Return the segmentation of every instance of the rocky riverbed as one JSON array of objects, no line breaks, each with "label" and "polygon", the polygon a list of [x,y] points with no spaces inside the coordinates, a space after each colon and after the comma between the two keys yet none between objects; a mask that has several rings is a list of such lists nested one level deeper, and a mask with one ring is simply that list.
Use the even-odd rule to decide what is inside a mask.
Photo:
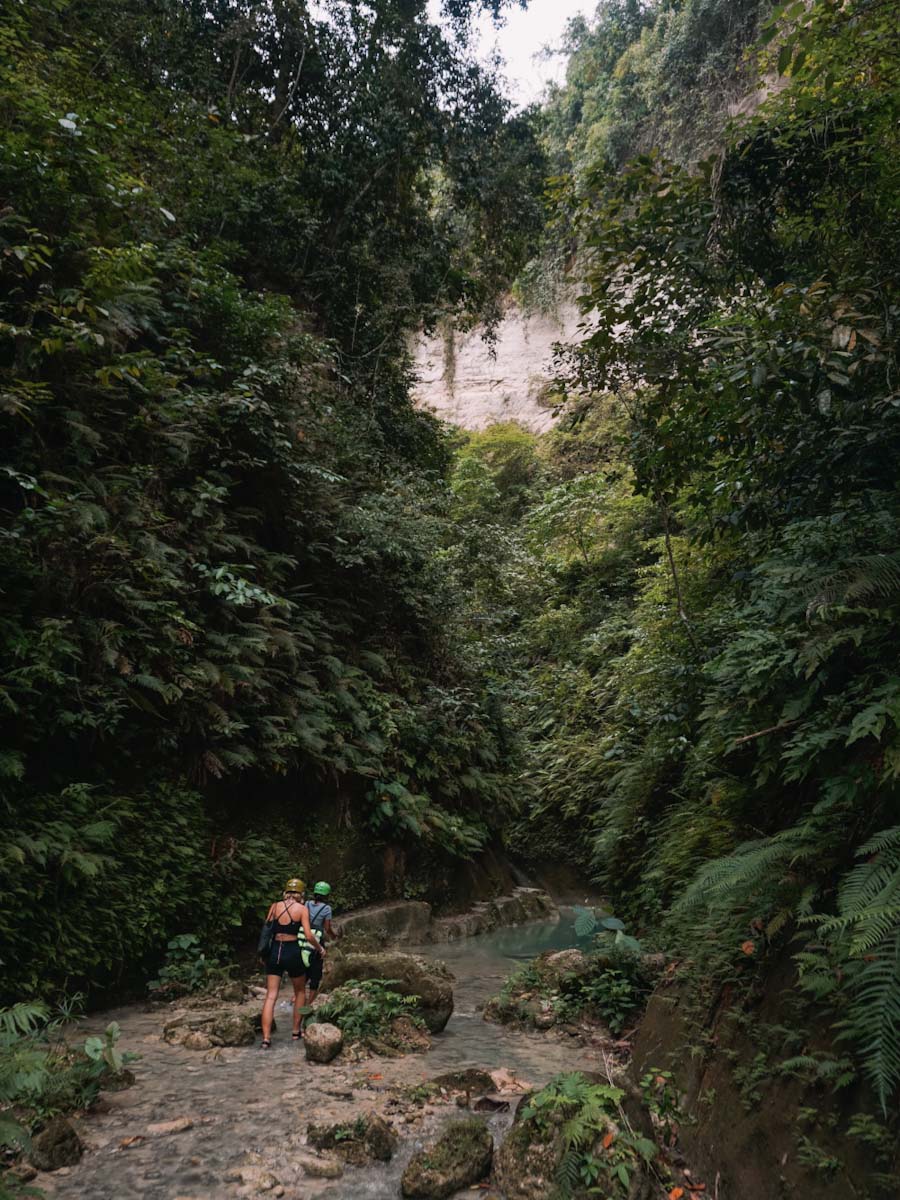
[{"label": "rocky riverbed", "polygon": [[[410,1160],[449,1123],[465,1115],[459,1104],[475,1103],[476,1093],[425,1085],[440,1074],[478,1066],[491,1073],[492,1091],[482,1116],[496,1142],[510,1123],[515,1104],[528,1084],[542,1084],[559,1072],[584,1068],[591,1053],[577,1039],[488,1024],[481,1019],[481,1008],[516,963],[540,949],[566,944],[566,934],[553,920],[417,951],[446,961],[455,978],[453,1015],[426,1052],[395,1058],[367,1056],[349,1049],[327,1065],[307,1063],[302,1044],[289,1041],[290,1009],[285,986],[276,1014],[279,1026],[271,1050],[261,1051],[257,1044],[195,1048],[165,1040],[164,1027],[173,1014],[131,1006],[80,1023],[79,1036],[101,1031],[111,1019],[121,1025],[121,1047],[141,1055],[132,1066],[136,1084],[127,1090],[103,1095],[95,1110],[73,1122],[87,1150],[76,1165],[40,1175],[34,1183],[58,1200],[118,1200],[129,1195],[148,1200],[216,1200],[262,1194],[297,1200],[318,1196],[397,1200],[402,1175]],[[397,1139],[391,1158],[356,1166],[310,1146],[308,1126],[340,1126],[348,1130],[370,1121],[383,1121]],[[253,1018],[260,1002],[231,1006],[238,1017]]]}]

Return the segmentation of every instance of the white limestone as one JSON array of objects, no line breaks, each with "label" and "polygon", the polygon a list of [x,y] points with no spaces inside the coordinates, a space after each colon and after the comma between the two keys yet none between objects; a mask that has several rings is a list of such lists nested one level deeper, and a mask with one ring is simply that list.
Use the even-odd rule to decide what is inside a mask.
[{"label": "white limestone", "polygon": [[497,340],[493,347],[483,340],[481,327],[466,333],[450,331],[417,341],[414,356],[418,381],[413,394],[417,406],[430,410],[443,419],[469,430],[480,430],[493,423],[514,420],[538,433],[551,428],[555,419],[547,400],[553,371],[553,344],[577,340],[578,311],[572,304],[564,304],[555,315],[525,314],[511,304],[497,331]]}]

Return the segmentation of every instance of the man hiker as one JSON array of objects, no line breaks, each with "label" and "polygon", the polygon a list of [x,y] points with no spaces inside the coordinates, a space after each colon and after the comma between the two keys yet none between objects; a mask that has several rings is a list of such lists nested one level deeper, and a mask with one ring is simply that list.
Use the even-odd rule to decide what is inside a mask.
[{"label": "man hiker", "polygon": [[[326,940],[336,939],[338,935],[332,924],[333,911],[329,899],[332,889],[327,882],[321,881],[316,883],[313,889],[313,898],[306,903],[312,932],[320,944],[325,947]],[[309,1008],[315,999],[321,983],[324,962],[322,954],[308,942],[303,951],[304,962],[308,961],[306,980],[305,1007]]]}]

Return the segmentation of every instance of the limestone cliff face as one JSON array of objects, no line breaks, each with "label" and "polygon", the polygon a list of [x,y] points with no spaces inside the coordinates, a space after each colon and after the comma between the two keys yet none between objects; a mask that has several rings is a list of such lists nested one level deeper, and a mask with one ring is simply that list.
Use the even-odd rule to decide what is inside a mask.
[{"label": "limestone cliff face", "polygon": [[551,428],[555,418],[545,399],[553,369],[553,344],[576,340],[579,312],[573,305],[562,305],[554,315],[525,314],[512,305],[498,327],[495,347],[483,341],[480,327],[466,333],[452,332],[418,340],[414,353],[417,384],[413,394],[417,406],[431,410],[441,418],[467,429],[478,430],[497,422],[515,420],[537,433]]}]

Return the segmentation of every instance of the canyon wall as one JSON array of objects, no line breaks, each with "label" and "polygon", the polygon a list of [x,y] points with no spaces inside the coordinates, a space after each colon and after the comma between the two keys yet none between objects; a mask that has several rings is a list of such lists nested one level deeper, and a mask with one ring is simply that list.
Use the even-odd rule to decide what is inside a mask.
[{"label": "canyon wall", "polygon": [[484,342],[481,327],[464,333],[448,330],[418,340],[414,352],[417,383],[413,393],[417,406],[431,411],[441,418],[468,430],[478,430],[497,422],[515,420],[537,433],[551,428],[555,419],[548,401],[549,381],[553,373],[553,344],[576,340],[580,314],[573,304],[562,304],[554,314],[526,314],[511,304],[497,330],[496,343]]}]

